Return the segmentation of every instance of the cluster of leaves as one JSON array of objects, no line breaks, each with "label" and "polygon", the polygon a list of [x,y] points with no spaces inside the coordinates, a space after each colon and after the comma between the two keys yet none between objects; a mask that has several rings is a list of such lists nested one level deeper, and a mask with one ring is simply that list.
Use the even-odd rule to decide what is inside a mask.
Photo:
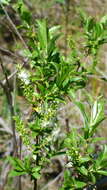
[{"label": "cluster of leaves", "polygon": [[25,96],[29,103],[31,104],[32,108],[31,114],[27,122],[24,126],[24,122],[18,117],[14,117],[17,125],[17,129],[24,143],[32,150],[32,154],[39,157],[37,167],[39,166],[43,167],[44,162],[46,162],[46,158],[49,158],[55,154],[58,151],[51,148],[52,144],[52,133],[55,129],[57,125],[56,118],[57,109],[60,103],[64,103],[64,99],[69,93],[69,91],[78,89],[84,87],[86,80],[85,71],[81,69],[78,71],[76,63],[76,59],[72,61],[68,61],[61,54],[56,46],[56,41],[60,36],[59,31],[58,33],[59,26],[53,27],[48,29],[46,20],[39,20],[36,22],[37,32],[37,36],[35,33],[35,37],[31,38],[30,39],[29,43],[32,44],[30,50],[24,50],[24,55],[26,55],[29,60],[30,70],[28,71],[25,69],[21,70],[19,65],[19,73],[18,75],[21,80],[21,85]]},{"label": "cluster of leaves", "polygon": [[67,148],[68,162],[66,166],[64,180],[64,184],[62,188],[60,189],[82,189],[88,185],[91,184],[95,184],[96,180],[98,180],[101,175],[107,175],[107,170],[106,172],[107,166],[107,148],[106,144],[101,151],[97,150],[95,144],[99,141],[104,140],[104,138],[102,137],[95,137],[95,132],[100,123],[104,120],[105,116],[104,115],[104,101],[100,96],[94,103],[94,104],[91,111],[91,115],[87,117],[87,114],[84,108],[86,107],[80,102],[75,102],[75,103],[79,108],[83,117],[84,121],[84,127],[80,130],[82,130],[80,134],[76,128],[72,129],[72,131],[65,140],[65,147]]},{"label": "cluster of leaves", "polygon": [[86,40],[87,38],[87,43],[86,47],[88,48],[88,52],[91,54],[96,55],[99,49],[100,45],[105,44],[103,43],[107,43],[107,31],[105,30],[107,21],[107,16],[103,16],[105,17],[102,17],[100,21],[95,21],[95,19],[91,17],[84,19],[84,25]]},{"label": "cluster of leaves", "polygon": [[93,58],[93,69],[95,69],[96,64],[97,66],[98,60],[98,53],[101,46],[102,45],[106,43],[107,43],[107,15],[103,16],[100,20],[101,21],[94,20],[96,19],[90,16],[88,18],[87,16],[84,12],[80,11],[81,19],[82,17],[82,22],[84,30],[84,36],[86,40],[84,44],[86,49],[87,54],[92,56]]},{"label": "cluster of leaves", "polygon": [[14,168],[15,169],[10,171],[12,172],[8,175],[12,176],[10,177],[24,175],[29,174],[31,177],[31,179],[35,179],[36,177],[36,179],[40,178],[40,172],[41,168],[42,167],[38,166],[35,167],[34,161],[30,156],[26,156],[23,161],[17,158],[8,157],[8,159],[13,166]]}]

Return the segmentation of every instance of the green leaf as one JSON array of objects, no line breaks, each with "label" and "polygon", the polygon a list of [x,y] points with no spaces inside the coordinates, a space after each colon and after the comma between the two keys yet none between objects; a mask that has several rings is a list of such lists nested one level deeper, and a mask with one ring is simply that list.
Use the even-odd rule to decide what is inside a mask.
[{"label": "green leaf", "polygon": [[82,188],[86,186],[87,184],[84,182],[75,180],[75,187],[78,188]]},{"label": "green leaf", "polygon": [[105,25],[107,22],[107,15],[106,15],[102,17],[100,21],[100,23]]},{"label": "green leaf", "polygon": [[82,166],[78,168],[79,172],[82,174],[87,176],[88,174],[88,170],[84,167],[86,166]]},{"label": "green leaf", "polygon": [[56,32],[58,32],[61,27],[60,25],[56,25],[58,26],[54,26],[49,29],[49,31],[50,39],[51,39],[55,36]]},{"label": "green leaf", "polygon": [[40,166],[37,166],[33,168],[32,171],[32,176],[37,179],[39,179],[41,176],[40,172],[41,168]]},{"label": "green leaf", "polygon": [[91,112],[90,127],[90,135],[92,136],[97,126],[105,119],[104,108],[104,99],[103,101],[102,97],[99,97],[95,102],[93,106],[92,112]]},{"label": "green leaf", "polygon": [[41,170],[41,166],[37,166],[33,168],[32,171],[33,172],[37,172]]},{"label": "green leaf", "polygon": [[20,172],[25,171],[24,162],[21,160],[20,159],[9,156],[8,155],[8,159],[7,157],[8,161],[10,161],[10,162],[14,168],[14,170],[16,170]]},{"label": "green leaf", "polygon": [[77,140],[78,136],[77,131],[75,128],[73,128],[71,133],[67,135],[69,136],[65,139],[64,146],[70,149],[72,148],[72,147],[76,149],[77,147]]},{"label": "green leaf", "polygon": [[107,171],[99,170],[98,169],[97,173],[103,175],[107,176]]},{"label": "green leaf", "polygon": [[22,21],[24,21],[28,24],[30,24],[31,17],[31,13],[27,7],[23,2],[23,0],[18,0],[18,1],[15,5],[16,10],[17,10],[20,15]]},{"label": "green leaf", "polygon": [[30,156],[26,156],[24,159],[24,166],[27,171],[29,171],[29,170],[31,166],[31,157]]},{"label": "green leaf", "polygon": [[36,179],[40,179],[41,175],[38,173],[36,172],[31,175]]},{"label": "green leaf", "polygon": [[32,54],[30,50],[26,49],[23,50],[23,55],[29,58],[33,57],[32,56]]},{"label": "green leaf", "polygon": [[102,151],[99,155],[96,161],[95,160],[95,165],[96,169],[98,169],[102,168],[104,162],[107,162],[107,146],[105,145]]},{"label": "green leaf", "polygon": [[106,140],[106,137],[96,137],[92,138],[91,142],[95,143],[99,141],[103,141]]},{"label": "green leaf", "polygon": [[79,163],[82,163],[80,164],[87,162],[91,160],[92,159],[88,156],[86,157],[80,157],[79,159]]},{"label": "green leaf", "polygon": [[75,101],[74,103],[77,105],[81,112],[84,120],[84,125],[86,126],[84,126],[87,130],[89,127],[89,117],[86,112],[85,107],[83,103],[78,101],[78,102]]},{"label": "green leaf", "polygon": [[64,88],[67,84],[68,84],[70,80],[69,78],[70,77],[66,78],[62,84]]},{"label": "green leaf", "polygon": [[18,171],[12,170],[11,171],[9,174],[10,178],[11,177],[19,176],[24,175],[28,173],[25,171],[22,172]]},{"label": "green leaf", "polygon": [[48,35],[48,30],[46,20],[38,20],[36,21],[38,25],[38,37],[40,44],[41,49],[46,50],[47,53],[48,40],[49,36]]},{"label": "green leaf", "polygon": [[90,173],[91,179],[94,185],[96,182],[96,177],[95,176],[92,172]]},{"label": "green leaf", "polygon": [[52,39],[51,38],[48,44],[48,60],[49,58],[53,53],[56,49],[55,43],[56,41],[60,36],[60,34],[56,34],[58,35],[54,35]]}]

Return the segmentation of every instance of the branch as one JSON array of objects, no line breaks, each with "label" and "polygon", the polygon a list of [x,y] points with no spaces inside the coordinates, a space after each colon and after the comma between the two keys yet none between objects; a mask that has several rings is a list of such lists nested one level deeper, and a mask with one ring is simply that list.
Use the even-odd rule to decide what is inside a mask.
[{"label": "branch", "polygon": [[[18,69],[17,69],[7,77],[8,81],[16,75],[18,71]],[[4,79],[3,82],[0,81],[1,84],[0,85],[5,85],[6,83],[6,79]],[[24,63],[21,65],[21,68],[23,68],[23,66],[28,62],[26,60],[22,62]]]},{"label": "branch", "polygon": [[0,49],[1,53],[8,56],[13,56],[11,57],[17,58],[22,60],[24,58],[22,56],[18,55],[17,54],[10,51],[2,47],[0,47]]},{"label": "branch", "polygon": [[30,10],[33,10],[33,6],[31,2],[28,0],[24,0],[24,2]]},{"label": "branch", "polygon": [[8,13],[5,8],[1,2],[0,0],[0,4],[7,18],[7,19],[13,28],[16,34],[19,38],[25,48],[28,49],[28,46],[26,44],[24,40],[17,29],[15,25],[8,14]]},{"label": "branch", "polygon": [[14,140],[13,145],[14,154],[18,155],[16,154],[18,154],[17,144],[16,135],[15,126],[15,122],[13,118],[15,115],[13,104],[13,100],[11,92],[11,88],[9,83],[7,73],[6,74],[5,69],[2,62],[2,58],[0,56],[1,66],[2,70],[5,77],[6,82],[5,86],[0,80],[0,84],[3,89],[6,96],[9,107],[9,108],[11,115],[11,124],[13,135],[13,142]]},{"label": "branch", "polygon": [[11,90],[10,85],[9,83],[7,74],[5,69],[3,65],[1,57],[0,56],[1,66],[2,70],[5,77],[5,78],[7,85],[8,90],[12,91]]},{"label": "branch", "polygon": [[[23,62],[23,63],[21,67],[25,66],[28,61],[28,58],[25,58],[20,55],[19,55],[8,50],[4,48],[0,47],[1,54],[2,52],[4,55],[11,56],[17,59],[21,59],[19,60]],[[18,69],[16,69],[13,73],[9,74],[11,75],[6,78],[9,80],[15,76],[18,71]],[[3,89],[3,85],[7,84],[6,83],[6,80],[5,79],[1,82],[0,80],[0,84],[2,87]]]}]

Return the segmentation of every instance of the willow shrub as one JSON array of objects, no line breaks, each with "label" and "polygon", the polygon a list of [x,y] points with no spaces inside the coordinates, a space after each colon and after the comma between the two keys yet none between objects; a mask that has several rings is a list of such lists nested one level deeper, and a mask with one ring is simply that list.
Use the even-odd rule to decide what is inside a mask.
[{"label": "willow shrub", "polygon": [[[64,178],[61,190],[69,189],[82,189],[90,184],[94,184],[102,175],[107,175],[107,147],[105,144],[100,153],[96,151],[94,144],[98,141],[104,139],[102,138],[95,137],[96,130],[100,123],[105,119],[104,112],[104,99],[100,96],[94,101],[91,102],[91,109],[89,113],[87,113],[84,103],[77,98],[77,91],[85,88],[88,82],[88,76],[92,75],[96,72],[96,68],[98,61],[98,53],[100,46],[107,42],[107,29],[106,25],[107,21],[107,17],[105,16],[99,21],[97,21],[91,17],[87,17],[85,14],[81,13],[81,20],[83,28],[83,34],[84,42],[80,43],[82,48],[78,47],[77,43],[73,37],[69,37],[68,42],[70,50],[67,56],[63,54],[56,44],[57,40],[61,37],[61,30],[60,26],[55,26],[48,28],[46,20],[38,20],[34,21],[31,14],[27,8],[23,3],[23,1],[18,1],[14,6],[15,10],[19,13],[21,21],[20,29],[25,30],[28,49],[23,49],[23,54],[28,60],[29,69],[24,68],[20,65],[18,65],[18,77],[20,80],[20,84],[23,94],[31,107],[31,113],[28,120],[25,123],[22,118],[21,113],[17,116],[14,117],[16,124],[16,129],[23,143],[30,152],[30,154],[21,159],[17,157],[8,157],[13,166],[13,169],[10,173],[11,176],[21,176],[27,174],[35,181],[34,189],[37,189],[37,180],[42,176],[42,170],[53,156],[63,154],[67,157],[67,163],[64,168]],[[58,149],[55,148],[54,143],[54,131],[57,130],[58,125],[57,120],[57,111],[61,103],[66,104],[66,100],[67,98],[75,104],[79,108],[84,120],[84,125],[80,132],[75,128],[65,135],[63,142],[59,145]],[[90,63],[82,61],[88,56],[92,62]]]}]

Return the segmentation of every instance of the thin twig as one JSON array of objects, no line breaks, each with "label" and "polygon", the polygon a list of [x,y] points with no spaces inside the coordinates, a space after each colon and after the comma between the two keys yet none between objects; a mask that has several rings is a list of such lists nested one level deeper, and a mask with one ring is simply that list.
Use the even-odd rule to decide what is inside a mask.
[{"label": "thin twig", "polygon": [[7,87],[10,91],[11,88],[9,83],[7,74],[5,69],[3,65],[1,57],[0,56],[1,66],[2,70],[5,77],[6,83],[7,83]]},{"label": "thin twig", "polygon": [[[8,81],[16,75],[18,71],[18,69],[17,69],[7,77]],[[26,64],[28,61],[28,59],[22,59],[22,57],[20,57],[20,58],[23,63],[21,66],[22,69]],[[6,79],[5,79],[1,82],[0,80],[0,84],[2,87],[3,89],[3,85],[7,84],[6,83]]]},{"label": "thin twig", "polygon": [[[18,54],[12,52],[2,47],[0,47],[0,49],[1,53],[2,53],[8,56],[11,56],[17,59],[21,59],[19,60],[23,62],[23,63],[21,67],[22,69],[24,65],[25,66],[28,61],[28,58],[26,58]],[[18,69],[16,69],[13,73],[9,74],[11,75],[7,77],[8,79],[9,80],[14,77],[14,76],[18,71]],[[6,80],[3,80],[2,83],[4,86],[6,82]]]},{"label": "thin twig", "polygon": [[66,127],[66,133],[69,134],[70,132],[69,123],[69,119],[67,118],[65,119]]},{"label": "thin twig", "polygon": [[0,0],[0,4],[7,18],[7,19],[13,28],[16,34],[19,38],[25,48],[28,49],[28,47],[25,42],[24,40],[17,29],[15,25],[8,14],[7,10],[5,8],[1,2]]},{"label": "thin twig", "polygon": [[9,107],[9,108],[11,115],[11,124],[13,135],[13,142],[14,140],[13,145],[14,154],[18,155],[16,154],[18,153],[17,146],[16,134],[15,129],[15,122],[13,118],[15,116],[13,104],[12,98],[11,89],[8,79],[7,72],[6,74],[4,66],[2,62],[2,58],[0,56],[1,66],[2,70],[5,77],[6,82],[5,86],[0,80],[0,84],[3,89],[6,96]]},{"label": "thin twig", "polygon": [[[8,76],[8,82],[11,78],[15,77],[14,76],[18,71],[19,70],[15,70],[12,74]],[[4,85],[6,84],[6,80],[4,79],[2,82],[3,86]]]},{"label": "thin twig", "polygon": [[17,56],[17,54],[10,51],[2,47],[0,47],[0,50],[2,54],[13,57],[19,59],[23,60],[23,57],[18,54]]},{"label": "thin twig", "polygon": [[28,58],[26,57],[21,56],[20,54],[16,54],[16,51],[15,53],[6,49],[2,47],[0,47],[0,51],[1,53],[10,57],[10,56],[23,62],[24,63],[23,66],[28,62]]},{"label": "thin twig", "polygon": [[32,1],[26,0],[24,0],[24,2],[30,10],[33,10],[33,6],[31,2]]}]

